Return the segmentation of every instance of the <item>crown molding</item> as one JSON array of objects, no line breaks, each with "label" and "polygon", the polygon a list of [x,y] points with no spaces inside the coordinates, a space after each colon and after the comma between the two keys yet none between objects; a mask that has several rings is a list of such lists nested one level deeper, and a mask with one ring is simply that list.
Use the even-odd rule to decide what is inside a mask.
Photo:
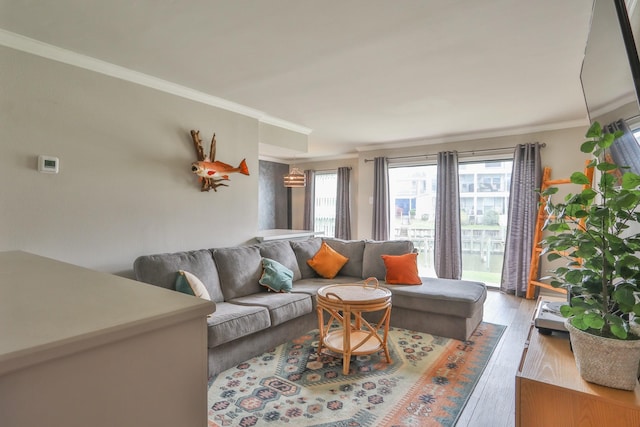
[{"label": "crown molding", "polygon": [[140,85],[204,104],[253,118],[265,123],[307,135],[311,133],[312,129],[271,116],[261,111],[181,85],[104,61],[49,44],[15,33],[0,29],[0,45],[55,61],[67,64]]},{"label": "crown molding", "polygon": [[584,119],[555,123],[537,126],[522,127],[505,129],[500,129],[483,132],[471,133],[435,138],[410,140],[406,141],[399,141],[361,146],[355,148],[359,152],[364,152],[393,149],[419,147],[418,146],[477,140],[489,138],[495,138],[507,136],[520,135],[565,129],[589,125],[589,121],[586,116]]}]

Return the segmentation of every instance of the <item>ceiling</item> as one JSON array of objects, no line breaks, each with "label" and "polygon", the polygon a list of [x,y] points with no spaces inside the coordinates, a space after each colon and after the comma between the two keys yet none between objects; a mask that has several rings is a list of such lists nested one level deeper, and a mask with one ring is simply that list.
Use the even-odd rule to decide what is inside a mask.
[{"label": "ceiling", "polygon": [[[0,29],[129,69],[249,108],[271,119],[281,120],[294,127],[309,129],[309,153],[295,153],[296,158],[338,157],[373,148],[452,141],[567,127],[588,123],[579,77],[593,2],[584,0],[399,0],[107,0],[0,0]],[[261,154],[294,157],[293,153],[268,153]]]}]

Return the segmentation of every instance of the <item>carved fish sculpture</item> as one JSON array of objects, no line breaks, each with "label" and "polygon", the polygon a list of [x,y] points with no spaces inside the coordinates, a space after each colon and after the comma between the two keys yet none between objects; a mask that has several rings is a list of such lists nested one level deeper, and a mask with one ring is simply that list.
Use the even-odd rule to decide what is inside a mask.
[{"label": "carved fish sculpture", "polygon": [[249,171],[245,159],[243,159],[237,168],[228,164],[218,161],[213,162],[205,160],[192,163],[192,167],[191,169],[193,173],[203,178],[218,179],[229,180],[228,174],[233,173],[240,173],[245,175],[249,175]]}]

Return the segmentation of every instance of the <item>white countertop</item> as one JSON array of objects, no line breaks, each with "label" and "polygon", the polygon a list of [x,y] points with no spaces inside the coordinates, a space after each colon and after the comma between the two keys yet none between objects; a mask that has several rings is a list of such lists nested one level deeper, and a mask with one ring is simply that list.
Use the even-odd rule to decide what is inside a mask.
[{"label": "white countertop", "polygon": [[279,229],[271,229],[269,230],[263,230],[259,232],[255,238],[260,242],[266,241],[277,240],[314,237],[316,236],[323,235],[323,232],[317,232],[309,230],[301,230]]}]

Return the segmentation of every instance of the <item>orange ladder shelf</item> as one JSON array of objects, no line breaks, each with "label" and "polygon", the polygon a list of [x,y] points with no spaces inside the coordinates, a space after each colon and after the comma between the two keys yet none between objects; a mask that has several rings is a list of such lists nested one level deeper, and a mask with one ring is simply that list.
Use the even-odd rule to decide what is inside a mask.
[{"label": "orange ladder shelf", "polygon": [[[543,227],[548,216],[546,210],[546,203],[544,198],[540,197],[539,205],[534,234],[534,242],[531,257],[530,269],[526,294],[526,299],[533,299],[535,296],[536,287],[540,287],[566,294],[565,290],[561,288],[556,288],[549,284],[540,281],[538,276],[539,274],[540,258],[543,249],[540,244],[543,238]],[[565,184],[572,184],[569,178],[551,180],[551,168],[545,167],[543,171],[541,189],[541,193],[550,187]],[[594,169],[585,167],[585,174],[591,183],[593,180]],[[591,186],[589,185],[583,185],[583,189]]]}]

